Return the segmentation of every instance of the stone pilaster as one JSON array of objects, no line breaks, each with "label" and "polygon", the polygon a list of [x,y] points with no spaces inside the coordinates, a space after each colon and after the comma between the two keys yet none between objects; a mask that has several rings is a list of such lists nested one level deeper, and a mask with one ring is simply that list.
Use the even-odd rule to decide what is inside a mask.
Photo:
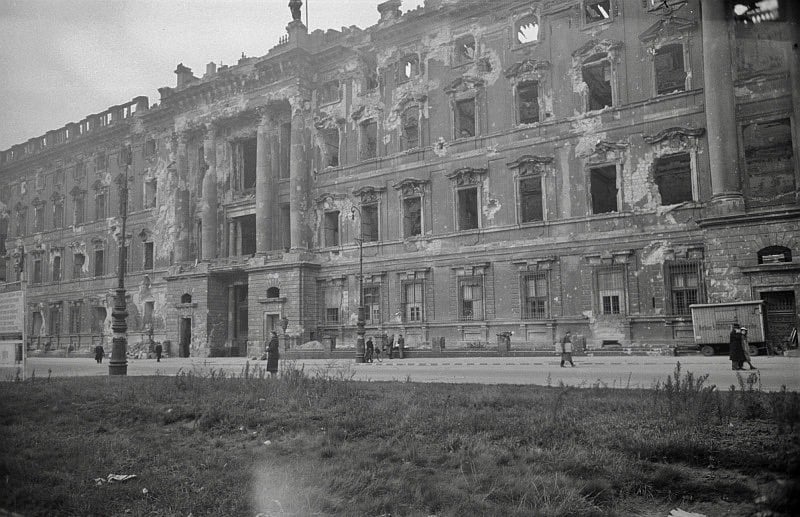
[{"label": "stone pilaster", "polygon": [[203,147],[206,170],[203,179],[203,189],[201,218],[202,222],[202,260],[212,260],[216,258],[218,249],[217,242],[217,203],[216,146],[216,127],[212,124],[208,124]]},{"label": "stone pilaster", "polygon": [[307,213],[309,209],[309,157],[311,153],[310,135],[307,128],[305,102],[301,101],[302,106],[293,106],[291,125],[290,185],[290,236],[292,249],[308,249],[309,245],[308,232],[306,221]]},{"label": "stone pilaster", "polygon": [[176,159],[176,164],[178,179],[174,194],[174,205],[176,212],[175,223],[177,227],[174,258],[176,262],[180,262],[189,260],[189,245],[192,226],[191,221],[191,213],[189,201],[190,197],[188,186],[189,165],[188,160],[188,134],[184,132],[178,135]]}]

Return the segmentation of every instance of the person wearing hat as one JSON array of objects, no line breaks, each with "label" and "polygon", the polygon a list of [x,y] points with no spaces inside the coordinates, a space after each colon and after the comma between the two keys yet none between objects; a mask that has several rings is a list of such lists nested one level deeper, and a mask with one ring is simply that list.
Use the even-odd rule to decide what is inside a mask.
[{"label": "person wearing hat", "polygon": [[[749,366],[750,370],[756,369],[751,362],[751,356],[749,348],[748,331],[747,327],[741,327],[740,329],[742,348],[745,359],[744,360]],[[742,364],[743,368],[743,362]]]},{"label": "person wearing hat", "polygon": [[730,332],[729,355],[732,365],[732,370],[742,370],[746,358],[742,344],[742,335],[740,332],[740,324],[734,323]]}]

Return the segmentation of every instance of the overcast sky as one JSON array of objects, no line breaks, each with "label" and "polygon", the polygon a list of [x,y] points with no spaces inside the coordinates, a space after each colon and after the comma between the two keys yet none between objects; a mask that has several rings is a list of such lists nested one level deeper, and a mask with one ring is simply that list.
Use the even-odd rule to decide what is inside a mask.
[{"label": "overcast sky", "polygon": [[[291,18],[287,0],[0,0],[0,151],[17,144],[141,95],[148,96],[151,104],[159,101],[158,87],[175,87],[175,66],[181,62],[192,69],[196,76],[203,76],[207,62],[234,65],[243,52],[248,56],[263,56],[277,42]],[[355,25],[365,28],[375,24],[379,16],[376,6],[383,0],[305,0],[303,8],[304,21],[307,2],[309,31]],[[404,0],[403,11],[414,8],[419,2]]]}]

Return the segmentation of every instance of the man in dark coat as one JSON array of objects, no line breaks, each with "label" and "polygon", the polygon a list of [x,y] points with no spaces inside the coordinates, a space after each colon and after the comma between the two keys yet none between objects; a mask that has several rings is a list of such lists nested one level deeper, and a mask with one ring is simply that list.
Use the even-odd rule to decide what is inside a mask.
[{"label": "man in dark coat", "polygon": [[740,331],[740,324],[733,324],[730,334],[729,353],[729,357],[731,361],[733,370],[743,370],[743,365],[746,360],[746,357],[743,349],[742,338]]},{"label": "man in dark coat", "polygon": [[104,354],[104,350],[102,346],[98,344],[95,348],[95,359],[98,364],[102,363],[102,361]]},{"label": "man in dark coat", "polygon": [[163,348],[161,343],[159,343],[155,345],[155,355],[156,353],[157,362],[160,362],[161,356],[162,358]]},{"label": "man in dark coat", "polygon": [[366,347],[364,361],[369,363],[373,362],[374,344],[371,337],[367,339],[366,343]]},{"label": "man in dark coat", "polygon": [[279,340],[276,332],[272,330],[270,340],[267,346],[267,362],[266,369],[274,378],[278,370],[279,350]]}]

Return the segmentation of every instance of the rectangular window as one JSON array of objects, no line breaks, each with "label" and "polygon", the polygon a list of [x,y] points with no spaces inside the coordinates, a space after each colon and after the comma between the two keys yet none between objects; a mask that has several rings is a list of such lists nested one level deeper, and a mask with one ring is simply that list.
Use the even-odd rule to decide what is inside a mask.
[{"label": "rectangular window", "polygon": [[590,169],[590,187],[592,206],[592,214],[598,214],[609,213],[618,211],[617,200],[617,196],[616,165],[608,165]]},{"label": "rectangular window", "polygon": [[479,228],[479,222],[478,191],[478,187],[472,187],[457,190],[458,229],[461,231],[475,229]]},{"label": "rectangular window", "polygon": [[339,239],[339,211],[330,211],[324,213],[324,246],[327,247],[339,246],[340,242]]},{"label": "rectangular window", "polygon": [[290,204],[282,204],[280,207],[280,216],[281,226],[279,230],[280,236],[281,249],[289,251],[291,244],[290,219]]},{"label": "rectangular window", "polygon": [[325,147],[325,166],[334,167],[339,166],[339,150],[340,142],[339,129],[335,128],[329,128],[322,131]]},{"label": "rectangular window", "polygon": [[751,206],[761,206],[770,204],[794,202],[796,183],[795,178],[791,123],[789,118],[746,124],[742,129],[746,175],[748,202]]},{"label": "rectangular window", "polygon": [[99,170],[98,171],[107,169],[107,162],[108,164],[107,155],[104,153],[98,153],[96,156],[95,160],[96,170]]},{"label": "rectangular window", "polygon": [[335,80],[323,84],[319,90],[319,104],[326,104],[340,101],[340,94],[339,81]]},{"label": "rectangular window", "polygon": [[62,269],[61,260],[61,256],[54,256],[52,263],[52,272],[51,276],[53,282],[59,282],[61,279],[61,267]]},{"label": "rectangular window", "polygon": [[404,308],[404,321],[409,322],[419,322],[423,321],[423,309],[424,305],[423,294],[423,282],[419,281],[405,282],[402,285],[402,293],[403,297],[402,301]]},{"label": "rectangular window", "polygon": [[145,156],[150,157],[155,156],[157,149],[157,144],[155,139],[148,139],[145,141],[144,152]]},{"label": "rectangular window", "polygon": [[235,143],[234,152],[234,169],[237,182],[236,186],[237,190],[244,191],[254,189],[256,184],[256,172],[257,140],[255,137]]},{"label": "rectangular window", "polygon": [[85,219],[85,199],[83,195],[74,197],[75,206],[74,207],[74,225],[80,225],[84,223]]},{"label": "rectangular window", "polygon": [[157,181],[154,177],[153,179],[145,180],[144,185],[144,208],[152,208],[156,206],[157,196]]},{"label": "rectangular window", "polygon": [[101,220],[106,217],[107,195],[107,191],[102,190],[97,192],[95,199],[95,220]]},{"label": "rectangular window", "polygon": [[523,278],[523,319],[539,320],[548,318],[548,285],[546,273],[528,273]]},{"label": "rectangular window", "polygon": [[543,198],[541,184],[541,177],[536,177],[522,178],[519,183],[520,193],[520,208],[521,222],[543,221]]},{"label": "rectangular window", "polygon": [[53,227],[56,229],[64,227],[64,205],[63,200],[59,200],[54,203],[53,214]]},{"label": "rectangular window", "polygon": [[667,275],[671,314],[676,315],[689,315],[691,312],[688,306],[701,302],[701,267],[700,263],[694,262],[679,262],[667,264]]},{"label": "rectangular window", "polygon": [[413,149],[419,146],[419,108],[413,107],[408,109],[403,113],[402,120],[402,134],[401,143],[403,151]]},{"label": "rectangular window", "polygon": [[597,269],[596,275],[598,303],[601,314],[609,315],[614,314],[620,314],[625,312],[625,302],[624,269],[616,267]]},{"label": "rectangular window", "polygon": [[148,328],[152,328],[153,324],[154,302],[152,301],[145,301],[144,305],[143,324]]},{"label": "rectangular window", "polygon": [[686,73],[684,65],[683,44],[670,44],[656,49],[654,57],[655,80],[656,86],[656,94],[661,95],[685,91],[686,89]]},{"label": "rectangular window", "polygon": [[538,83],[534,81],[520,83],[517,89],[519,124],[529,124],[539,122]]},{"label": "rectangular window", "polygon": [[611,19],[611,0],[585,0],[584,3],[585,23],[590,24],[602,22]]},{"label": "rectangular window", "polygon": [[369,287],[364,287],[364,299],[363,303],[364,307],[365,321],[369,324],[374,325],[379,324],[381,320],[380,301],[380,286],[371,286]]},{"label": "rectangular window", "polygon": [[152,270],[154,266],[154,251],[153,242],[143,242],[144,252],[144,260],[143,269],[148,270]]},{"label": "rectangular window", "polygon": [[611,66],[609,61],[603,55],[590,63],[585,64],[582,69],[582,77],[584,82],[587,86],[587,105],[586,107],[588,111],[599,110],[613,105],[613,97],[611,81]]},{"label": "rectangular window", "polygon": [[454,138],[461,138],[474,137],[476,133],[475,106],[475,98],[470,98],[455,102],[455,133]]},{"label": "rectangular window", "polygon": [[339,308],[328,307],[330,308],[326,308],[325,317],[325,323],[339,323]]},{"label": "rectangular window", "polygon": [[657,158],[654,163],[654,178],[659,190],[661,198],[661,205],[670,205],[693,200],[691,166],[690,155],[686,152]]},{"label": "rectangular window", "polygon": [[374,203],[372,204],[362,205],[361,210],[362,219],[361,220],[361,237],[364,242],[375,242],[379,240],[379,230],[378,205]]},{"label": "rectangular window", "polygon": [[287,122],[280,125],[280,179],[290,178],[291,138],[291,123]]},{"label": "rectangular window", "polygon": [[484,320],[483,283],[483,276],[473,277],[459,278],[459,320],[467,321],[480,320]]},{"label": "rectangular window", "polygon": [[42,260],[38,258],[33,260],[33,269],[32,284],[38,284],[42,283]]},{"label": "rectangular window", "polygon": [[80,334],[81,330],[81,304],[74,304],[70,305],[69,312],[69,330],[70,334],[75,335]]},{"label": "rectangular window", "polygon": [[470,35],[462,36],[456,41],[454,49],[454,57],[455,64],[471,63],[475,58],[476,54],[476,45],[474,36]]},{"label": "rectangular window", "polygon": [[422,235],[422,212],[421,197],[416,196],[403,199],[403,236],[406,238]]},{"label": "rectangular window", "polygon": [[104,250],[95,250],[94,255],[94,276],[97,277],[103,276],[105,274],[104,265]]},{"label": "rectangular window", "polygon": [[57,336],[61,334],[61,309],[60,304],[56,306],[51,306],[49,313],[49,317],[48,328],[50,336]]},{"label": "rectangular window", "polygon": [[323,322],[330,324],[338,324],[340,321],[340,314],[342,302],[342,287],[333,282],[329,281],[327,282],[320,282],[318,285],[323,309],[322,314]]},{"label": "rectangular window", "polygon": [[253,255],[256,251],[256,219],[255,215],[249,215],[234,218],[232,224],[235,235],[234,244],[235,247],[233,255],[244,256]]},{"label": "rectangular window", "polygon": [[76,280],[81,278],[82,274],[83,267],[85,262],[85,256],[80,253],[76,253],[73,257],[73,273],[72,277]]},{"label": "rectangular window", "polygon": [[17,212],[17,221],[16,236],[21,237],[25,235],[27,230],[27,221],[26,212],[23,210]]},{"label": "rectangular window", "polygon": [[361,159],[365,160],[377,157],[377,124],[375,120],[370,120],[361,124],[360,147],[361,145],[360,155]]},{"label": "rectangular window", "polygon": [[34,232],[42,232],[44,229],[44,215],[45,209],[44,205],[39,205],[34,208]]}]

